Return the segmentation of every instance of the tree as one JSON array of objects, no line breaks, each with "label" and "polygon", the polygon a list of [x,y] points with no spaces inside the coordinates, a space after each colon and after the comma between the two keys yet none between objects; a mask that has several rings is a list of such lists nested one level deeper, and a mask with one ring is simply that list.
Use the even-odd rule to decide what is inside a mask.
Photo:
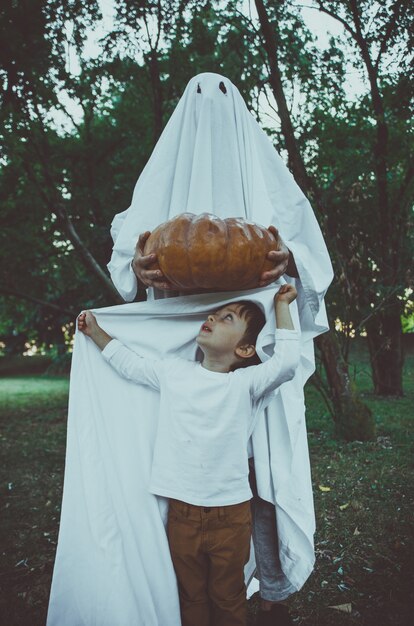
[{"label": "tree", "polygon": [[[281,123],[281,131],[289,158],[291,170],[303,192],[313,198],[313,204],[316,209],[329,243],[332,239],[332,233],[326,228],[327,220],[327,208],[323,200],[317,181],[308,174],[294,133],[294,129],[283,85],[283,75],[280,61],[281,35],[281,9],[285,10],[285,2],[280,2],[273,15],[273,23],[270,18],[263,0],[255,0],[269,71],[269,82],[277,105]],[[335,421],[336,434],[347,439],[371,439],[375,429],[373,417],[369,408],[359,399],[357,391],[351,382],[347,364],[341,353],[338,341],[332,331],[318,338],[317,343],[320,350],[329,386],[329,394],[333,409],[332,413]],[[289,24],[292,29],[294,20],[303,30],[303,24],[296,18]]]},{"label": "tree", "polygon": [[[119,3],[117,30],[106,37],[101,57],[95,61],[81,59],[81,50],[87,27],[95,23],[98,15],[93,1],[75,9],[70,1],[62,7],[39,1],[30,7],[30,17],[34,22],[30,36],[40,43],[32,57],[20,54],[19,42],[24,39],[27,25],[27,7],[10,3],[2,17],[5,51],[2,75],[5,87],[2,93],[3,161],[0,167],[0,196],[3,203],[0,258],[4,269],[0,277],[0,296],[3,306],[2,340],[19,351],[24,343],[35,342],[44,346],[63,345],[64,330],[81,308],[109,305],[120,301],[105,269],[111,250],[109,227],[114,213],[127,208],[136,179],[149,157],[155,140],[180,96],[191,72],[209,68],[215,55],[215,39],[210,30],[213,14],[198,2],[196,10],[185,17],[172,11],[174,3]],[[79,58],[80,72],[72,75],[66,66],[66,37]],[[163,30],[163,50],[145,38],[153,36],[153,16],[162,20]],[[149,54],[155,55],[163,85],[155,89],[153,74],[146,63]],[[75,119],[62,98],[63,93],[82,109],[81,120]],[[70,122],[69,131],[58,131],[55,120],[57,111]],[[188,48],[185,67],[177,62],[185,43]],[[236,76],[240,68],[234,61],[233,71]],[[16,332],[22,339],[18,344],[13,338]],[[135,62],[142,55],[143,63]],[[170,72],[173,78],[164,80]],[[13,274],[8,270],[12,262]],[[175,3],[185,7],[188,3]]]},{"label": "tree", "polygon": [[[135,180],[145,164],[160,133],[191,76],[204,70],[225,73],[236,85],[264,127],[266,116],[276,114],[267,130],[314,207],[331,251],[338,279],[329,292],[328,307],[331,319],[341,318],[345,333],[319,339],[330,388],[330,406],[339,424],[346,424],[356,394],[349,382],[347,363],[350,333],[364,329],[375,342],[375,322],[393,299],[403,302],[404,268],[409,265],[412,242],[407,234],[413,177],[408,165],[412,85],[403,72],[387,72],[379,62],[378,85],[388,132],[388,193],[397,201],[400,226],[398,279],[391,284],[382,281],[387,266],[381,255],[383,240],[378,233],[378,179],[374,149],[378,136],[370,91],[355,102],[345,98],[346,66],[351,61],[360,69],[362,59],[350,56],[348,42],[332,38],[328,49],[321,52],[303,21],[297,1],[256,2],[260,20],[245,12],[245,5],[238,0],[226,3],[169,0],[137,1],[118,0],[115,27],[102,41],[102,53],[95,61],[81,57],[87,31],[100,19],[95,0],[82,3],[36,0],[32,3],[9,1],[0,17],[4,55],[2,81],[3,156],[0,167],[0,194],[3,210],[1,259],[7,261],[14,252],[9,242],[10,234],[19,231],[19,247],[13,261],[18,287],[6,269],[0,277],[0,297],[7,312],[19,301],[19,331],[34,325],[45,342],[53,342],[80,307],[105,305],[119,301],[105,268],[111,249],[109,226],[114,213],[127,208]],[[401,1],[388,4],[371,20],[379,41],[387,41],[381,60],[391,46],[404,45],[408,31]],[[369,2],[314,2],[313,7],[351,16],[352,5],[366,12]],[[69,72],[66,58],[78,54],[79,72]],[[70,99],[82,112],[81,118],[74,117],[66,103]],[[69,123],[64,131],[57,127],[57,112]],[[11,345],[14,328],[8,321],[7,335]],[[17,210],[25,223],[17,228]],[[346,435],[362,437],[359,429]],[[299,84],[300,107],[296,113]]]},{"label": "tree", "polygon": [[369,167],[365,174],[372,173],[371,181],[364,176],[371,202],[370,214],[376,214],[374,235],[369,242],[369,258],[372,274],[376,273],[375,281],[367,290],[364,311],[366,315],[366,299],[375,310],[375,315],[366,316],[365,326],[367,330],[375,392],[381,395],[402,395],[402,375],[403,357],[401,319],[404,303],[404,291],[412,258],[412,244],[408,234],[414,195],[414,170],[412,149],[410,145],[410,121],[413,111],[413,83],[409,76],[412,53],[412,24],[414,9],[410,0],[393,0],[379,3],[357,0],[343,2],[317,1],[317,8],[342,24],[347,41],[358,54],[354,67],[363,67],[368,80],[369,90],[362,104],[374,132],[367,137],[369,149],[368,159]]}]

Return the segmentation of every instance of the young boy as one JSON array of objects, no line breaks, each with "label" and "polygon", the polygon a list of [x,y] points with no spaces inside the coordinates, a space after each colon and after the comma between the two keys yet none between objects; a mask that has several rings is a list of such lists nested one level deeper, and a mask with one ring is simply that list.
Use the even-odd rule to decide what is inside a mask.
[{"label": "young boy", "polygon": [[78,328],[96,343],[105,359],[120,375],[137,383],[151,386],[160,392],[159,419],[149,489],[151,493],[169,498],[168,536],[172,559],[178,580],[182,626],[246,626],[246,591],[244,581],[244,567],[249,557],[251,531],[249,471],[247,446],[257,417],[266,405],[266,400],[276,388],[293,377],[299,361],[299,333],[295,331],[288,307],[298,294],[292,285],[286,284],[280,288],[274,299],[277,328],[274,355],[264,363],[260,363],[255,348],[257,337],[265,322],[264,314],[254,303],[247,301],[231,303],[210,314],[200,330],[196,341],[203,354],[202,362],[173,358],[152,361],[141,357],[107,334],[97,323],[92,313],[87,311],[78,316]]}]

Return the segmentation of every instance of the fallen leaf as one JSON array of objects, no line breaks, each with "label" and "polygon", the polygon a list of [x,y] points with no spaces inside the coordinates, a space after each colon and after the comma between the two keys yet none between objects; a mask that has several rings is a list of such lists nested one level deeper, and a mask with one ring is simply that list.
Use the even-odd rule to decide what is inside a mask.
[{"label": "fallen leaf", "polygon": [[327,608],[331,608],[342,612],[348,613],[352,613],[352,604],[350,603],[345,603],[347,604],[343,604],[334,606],[330,606]]},{"label": "fallen leaf", "polygon": [[377,443],[383,448],[388,449],[392,449],[392,444],[389,436],[381,436],[377,437]]},{"label": "fallen leaf", "polygon": [[354,536],[360,535],[361,534],[357,527],[356,527],[353,533]]},{"label": "fallen leaf", "polygon": [[339,508],[341,511],[346,509],[347,507],[348,509],[349,503],[349,502],[345,504],[339,506]]},{"label": "fallen leaf", "polygon": [[319,558],[323,558],[328,560],[332,560],[332,551],[326,549],[322,549],[316,548],[315,551],[318,557]]},{"label": "fallen leaf", "polygon": [[330,487],[319,485],[319,487],[320,491],[324,492],[328,492],[332,489]]}]

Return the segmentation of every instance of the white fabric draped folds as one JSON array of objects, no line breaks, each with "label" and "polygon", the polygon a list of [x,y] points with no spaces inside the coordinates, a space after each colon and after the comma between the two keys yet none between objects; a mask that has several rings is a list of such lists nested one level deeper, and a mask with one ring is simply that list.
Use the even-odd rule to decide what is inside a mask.
[{"label": "white fabric draped folds", "polygon": [[[113,282],[126,301],[135,299],[137,284],[130,266],[139,234],[184,211],[213,213],[221,217],[244,217],[266,226],[274,223],[295,259],[300,278],[284,277],[277,282],[291,281],[298,290],[298,299],[290,306],[296,328],[301,331],[301,362],[293,380],[280,386],[254,431],[252,440],[259,496],[275,504],[281,565],[289,594],[301,588],[313,569],[314,559],[313,538],[315,523],[307,441],[303,386],[314,370],[313,338],[329,329],[323,299],[332,278],[332,269],[325,243],[310,205],[269,140],[249,112],[236,87],[224,76],[208,73],[192,78],[136,184],[131,207],[114,218],[111,232],[114,239],[113,255],[108,266]],[[59,538],[46,626],[180,626],[176,581],[169,554],[164,525],[168,503],[150,494],[147,489],[157,418],[158,395],[154,390],[122,380],[103,359],[95,345],[80,333],[76,334],[71,375],[65,477]],[[178,355],[195,358],[194,339],[207,312],[227,302],[250,298],[264,308],[268,320],[258,339],[258,354],[264,360],[272,353],[275,323],[272,302],[277,284],[264,289],[155,299],[151,289],[148,301],[105,308],[93,311],[104,330],[144,356]],[[250,580],[255,566],[254,553],[246,569],[246,579]],[[223,82],[226,93],[218,86]]]},{"label": "white fabric draped folds", "polygon": [[[59,538],[47,622],[48,626],[134,626],[180,626],[177,590],[164,527],[167,510],[167,500],[152,495],[147,491],[157,420],[158,394],[150,388],[123,379],[106,363],[94,343],[80,333],[76,333],[70,384],[66,466]],[[303,402],[303,383],[313,370],[312,352],[303,345],[300,369],[293,380],[282,385],[252,434],[259,493],[277,506],[280,553],[283,570],[294,588],[299,589],[312,570],[314,518]],[[144,356],[153,358],[171,354],[196,358],[195,338],[206,313],[227,302],[243,299],[252,299],[266,310],[267,322],[258,339],[258,354],[263,361],[272,354],[275,324],[272,303],[275,290],[273,286],[265,289],[234,293],[207,294],[128,304],[95,310],[98,321],[105,330]],[[295,326],[301,327],[296,307],[291,305]],[[254,568],[254,556],[246,569],[246,579],[250,578]],[[283,408],[284,404],[290,408],[288,415]]]},{"label": "white fabric draped folds", "polygon": [[[250,113],[239,91],[226,77],[211,73],[203,73],[191,79],[165,128],[135,186],[131,206],[113,219],[111,232],[114,242],[113,253],[108,268],[115,286],[126,301],[134,300],[137,288],[135,276],[130,266],[139,234],[154,228],[174,216],[186,211],[197,214],[209,212],[221,218],[240,217],[253,221],[266,227],[272,224],[277,227],[284,241],[293,254],[297,265],[306,302],[313,320],[327,328],[323,299],[332,278],[332,268],[324,240],[311,206],[267,136]],[[220,83],[225,85],[226,93],[221,92]]]}]

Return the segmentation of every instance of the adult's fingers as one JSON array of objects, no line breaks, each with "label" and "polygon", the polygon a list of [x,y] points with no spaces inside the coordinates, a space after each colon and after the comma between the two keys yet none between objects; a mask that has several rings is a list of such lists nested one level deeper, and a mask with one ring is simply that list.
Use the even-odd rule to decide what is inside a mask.
[{"label": "adult's fingers", "polygon": [[147,287],[151,287],[163,290],[170,290],[177,289],[168,281],[160,270],[141,270],[140,275],[140,279]]},{"label": "adult's fingers", "polygon": [[144,231],[146,232],[140,234],[136,245],[137,250],[142,254],[144,250],[145,244],[149,237],[151,233],[150,231]]},{"label": "adult's fingers", "polygon": [[176,288],[167,280],[160,269],[150,269],[157,260],[157,255],[153,253],[146,255],[143,254],[146,242],[151,234],[150,230],[145,232],[140,234],[137,242],[133,264],[135,272],[143,284],[147,286],[163,290],[172,290]]},{"label": "adult's fingers", "polygon": [[281,250],[275,250],[269,251],[266,258],[276,264],[286,262],[287,265],[289,258],[289,253],[288,249],[284,250],[285,249]]},{"label": "adult's fingers", "polygon": [[160,281],[163,277],[161,270],[143,270],[142,273],[142,279],[147,282]]},{"label": "adult's fingers", "polygon": [[160,279],[162,280],[158,280],[150,281],[148,286],[162,290],[163,290],[167,291],[176,289],[169,281],[165,279]]},{"label": "adult's fingers", "polygon": [[271,270],[265,272],[260,276],[259,285],[261,287],[269,285],[270,283],[274,282],[284,274],[286,269],[286,264],[280,264]]},{"label": "adult's fingers", "polygon": [[134,262],[138,267],[143,268],[148,268],[155,263],[157,259],[157,255],[155,254],[151,254],[149,255],[141,256],[134,258]]},{"label": "adult's fingers", "polygon": [[[140,269],[149,267],[156,261],[157,257],[156,254],[151,254],[145,255],[143,254],[146,241],[150,235],[150,230],[140,234],[139,238],[137,242],[134,255],[133,264],[135,271],[140,273]],[[140,277],[141,281],[142,279],[141,275]]]},{"label": "adult's fingers", "polygon": [[259,286],[265,286],[278,279],[282,275],[284,274],[288,266],[289,252],[284,250],[278,251],[271,251],[268,253],[266,258],[271,261],[274,265],[273,269],[263,272],[260,278]]},{"label": "adult's fingers", "polygon": [[140,278],[147,287],[152,287],[155,285],[152,283],[160,283],[167,282],[165,277],[161,270],[141,270],[140,274]]},{"label": "adult's fingers", "polygon": [[268,229],[274,236],[277,239],[279,235],[279,231],[278,230],[275,226],[271,225],[268,228]]},{"label": "adult's fingers", "polygon": [[157,288],[165,291],[176,290],[176,287],[173,285],[168,281],[164,281],[162,282],[156,281],[154,285]]}]

